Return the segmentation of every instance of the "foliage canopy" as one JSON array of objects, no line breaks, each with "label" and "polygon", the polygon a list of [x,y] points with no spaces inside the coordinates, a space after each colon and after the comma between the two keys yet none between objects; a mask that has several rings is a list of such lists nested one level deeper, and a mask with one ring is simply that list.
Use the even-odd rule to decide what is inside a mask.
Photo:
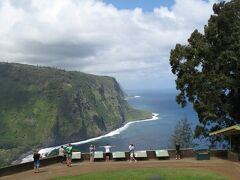
[{"label": "foliage canopy", "polygon": [[198,114],[199,120],[202,125],[197,127],[196,131],[198,135],[206,133],[205,129],[208,122],[216,122],[215,125],[210,129],[213,130],[232,125],[240,122],[240,40],[240,0],[233,0],[229,2],[222,2],[214,5],[213,8],[214,13],[210,18],[207,25],[205,26],[203,34],[195,30],[190,37],[187,45],[176,44],[175,49],[171,50],[170,61],[173,74],[177,75],[176,83],[176,87],[180,92],[175,99],[183,108],[187,103],[188,101],[192,103],[194,108]]},{"label": "foliage canopy", "polygon": [[180,144],[181,147],[185,148],[189,148],[193,146],[193,142],[192,144],[193,139],[193,135],[191,127],[187,119],[188,118],[185,118],[178,121],[175,127],[174,132],[172,136],[172,143],[174,148],[176,144]]}]

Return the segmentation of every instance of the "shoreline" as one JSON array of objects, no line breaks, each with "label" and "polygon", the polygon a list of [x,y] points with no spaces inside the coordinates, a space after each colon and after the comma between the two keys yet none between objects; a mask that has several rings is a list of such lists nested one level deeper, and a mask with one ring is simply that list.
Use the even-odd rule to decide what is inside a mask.
[{"label": "shoreline", "polygon": [[[119,128],[112,131],[104,135],[99,136],[94,138],[87,139],[82,141],[70,143],[73,145],[78,145],[83,144],[97,140],[101,139],[105,137],[110,137],[119,134],[128,128],[131,124],[144,122],[158,120],[159,118],[157,113],[152,113],[152,118],[140,120],[137,120],[128,122]],[[41,149],[40,148],[39,152],[43,158],[47,157],[46,154],[48,154],[55,149],[57,149],[61,147],[63,145],[64,146],[68,145],[66,144],[62,144],[62,145],[50,147]],[[21,164],[22,163],[33,161],[32,154],[32,153],[19,160]],[[25,154],[29,153],[31,152],[27,152]]]}]

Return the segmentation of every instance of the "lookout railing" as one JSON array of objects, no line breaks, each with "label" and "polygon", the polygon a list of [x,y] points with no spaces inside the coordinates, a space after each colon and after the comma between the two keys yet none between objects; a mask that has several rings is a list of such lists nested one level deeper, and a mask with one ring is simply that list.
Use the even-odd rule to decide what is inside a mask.
[{"label": "lookout railing", "polygon": [[[25,162],[27,163],[16,164],[18,165],[13,165],[1,168],[0,169],[0,177],[16,173],[33,169],[33,162]],[[40,160],[40,163],[41,167],[42,167],[54,164],[59,163],[58,156],[55,156],[46,158]],[[227,159],[228,155],[228,151],[226,150],[212,150],[210,151],[211,157],[217,157],[225,159]],[[181,149],[181,154],[182,158],[187,158],[196,156],[195,155],[195,153],[193,149],[191,148],[187,148],[189,149]],[[81,155],[81,159],[75,160],[73,162],[89,161],[90,159],[90,154],[88,153],[82,153]],[[148,151],[147,152],[147,160],[151,160],[156,159],[156,155],[154,150],[150,150]],[[175,158],[175,149],[168,149],[169,156],[170,160],[171,158]],[[122,160],[124,160],[127,161],[129,156],[129,152],[125,152],[126,158]],[[104,158],[100,161],[105,161],[105,154],[104,152]],[[109,160],[113,160],[111,156]]]}]

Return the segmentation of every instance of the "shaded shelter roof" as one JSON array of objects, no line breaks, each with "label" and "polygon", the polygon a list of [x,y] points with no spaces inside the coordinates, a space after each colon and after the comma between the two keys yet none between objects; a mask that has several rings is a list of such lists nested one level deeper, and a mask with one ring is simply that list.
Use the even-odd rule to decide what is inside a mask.
[{"label": "shaded shelter roof", "polygon": [[240,134],[240,124],[239,124],[226,128],[220,130],[214,131],[209,134],[210,136],[215,135],[229,135]]}]

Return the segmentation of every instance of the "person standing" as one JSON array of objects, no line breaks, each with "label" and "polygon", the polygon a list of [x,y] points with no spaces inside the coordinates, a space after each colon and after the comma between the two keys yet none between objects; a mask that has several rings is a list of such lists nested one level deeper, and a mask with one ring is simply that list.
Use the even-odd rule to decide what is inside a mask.
[{"label": "person standing", "polygon": [[176,143],[176,159],[180,159],[180,144],[178,143]]},{"label": "person standing", "polygon": [[62,145],[59,149],[59,162],[63,163],[64,159],[65,150],[64,149]]},{"label": "person standing", "polygon": [[71,167],[72,157],[72,145],[70,144],[66,147],[65,151],[66,149],[66,154],[67,166]]},{"label": "person standing", "polygon": [[89,148],[90,154],[90,162],[94,162],[94,161],[95,147],[96,146],[91,144]]},{"label": "person standing", "polygon": [[109,161],[111,153],[110,152],[110,148],[114,147],[116,146],[111,146],[108,144],[104,145],[106,146],[99,146],[102,147],[105,149],[106,157],[106,161]]},{"label": "person standing", "polygon": [[135,161],[133,162],[137,162],[137,161],[134,156],[134,150],[135,148],[133,144],[130,144],[129,147],[129,161],[131,162]]},{"label": "person standing", "polygon": [[34,163],[34,173],[39,173],[40,159],[41,156],[37,150],[35,150],[33,155]]}]

